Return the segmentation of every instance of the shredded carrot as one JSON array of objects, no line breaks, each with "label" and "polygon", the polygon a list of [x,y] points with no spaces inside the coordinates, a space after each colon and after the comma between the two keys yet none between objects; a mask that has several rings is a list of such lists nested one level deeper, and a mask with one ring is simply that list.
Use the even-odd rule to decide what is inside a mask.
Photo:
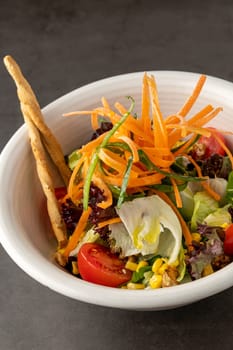
[{"label": "shredded carrot", "polygon": [[[170,124],[165,127],[168,129],[177,129],[175,130],[181,129],[181,131],[180,136],[183,137],[187,136],[188,133],[192,133],[195,132],[196,134],[203,135],[209,137],[210,135],[210,131],[209,133],[208,129],[198,127],[194,126],[185,125],[179,124]],[[182,133],[184,127],[186,130],[186,132],[183,136]]]},{"label": "shredded carrot", "polygon": [[111,206],[113,202],[112,195],[112,193],[109,188],[103,180],[99,174],[93,176],[92,181],[94,184],[96,186],[102,191],[103,195],[106,198],[102,202],[97,204],[97,206],[103,209],[105,209]]},{"label": "shredded carrot", "polygon": [[[167,125],[172,123],[175,124],[173,123],[177,123],[181,120],[181,116],[177,114],[174,114],[170,115],[164,118],[164,124]],[[184,119],[183,116],[182,118]]]},{"label": "shredded carrot", "polygon": [[[222,108],[217,108],[210,111],[209,107],[204,109],[199,113],[201,114],[198,113],[193,117],[186,121],[186,128],[188,128],[187,133],[187,135],[193,132],[197,134],[205,134],[206,132],[206,128],[203,128],[203,126],[217,116],[217,115],[221,110],[222,112]],[[172,130],[168,132],[169,140],[169,146],[172,147],[174,146],[176,142],[178,142],[181,138],[184,125],[174,124],[172,129],[171,124],[167,123],[166,125],[167,129],[171,129]]]},{"label": "shredded carrot", "polygon": [[[130,178],[128,184],[128,188],[138,187],[143,186],[148,186],[152,184],[157,184],[161,183],[161,181],[165,176],[165,175],[157,173],[151,175],[134,178]],[[122,184],[122,179],[115,176],[104,176],[103,174],[103,178],[106,183],[110,185],[121,186]]]},{"label": "shredded carrot", "polygon": [[[141,137],[146,140],[152,144],[153,144],[153,137],[152,133],[150,134],[145,134],[141,127],[138,123],[136,119],[132,116],[129,115],[128,119],[125,122],[123,126],[126,130],[131,132],[139,137]],[[94,110],[100,115],[104,116],[109,117],[109,118],[113,124],[113,125],[117,123],[121,118],[122,117],[113,111],[102,108],[98,108]]]},{"label": "shredded carrot", "polygon": [[164,147],[168,147],[168,137],[163,118],[158,101],[158,96],[157,89],[155,81],[153,77],[149,78],[148,77],[149,90],[150,90],[152,105],[152,111],[153,125],[154,143],[155,147],[160,147],[160,146]]},{"label": "shredded carrot", "polygon": [[149,152],[148,153],[158,154],[156,155],[158,156],[162,159],[164,155],[166,157],[171,155],[171,149],[167,147],[148,147],[144,146],[146,147],[142,147],[140,148],[144,150]]},{"label": "shredded carrot", "polygon": [[108,225],[121,222],[121,221],[120,217],[116,217],[109,219],[98,223],[97,226],[98,229],[102,228]]},{"label": "shredded carrot", "polygon": [[93,112],[93,110],[84,110],[82,111],[74,111],[66,113],[63,113],[64,118],[65,117],[69,117],[81,115],[91,115]]},{"label": "shredded carrot", "polygon": [[[99,158],[108,166],[113,169],[122,176],[123,176],[126,166],[127,162],[124,158],[117,155],[117,154],[106,149],[100,149],[99,154]],[[131,176],[134,177],[138,175],[133,173],[135,172],[132,170]]]},{"label": "shredded carrot", "polygon": [[192,95],[190,96],[184,105],[178,113],[178,114],[182,116],[186,116],[193,106],[199,95],[206,80],[206,76],[205,75],[201,75],[194,90],[193,91]]},{"label": "shredded carrot", "polygon": [[154,98],[154,100],[158,108],[159,110],[160,108],[158,93],[157,85],[155,79],[153,75],[149,76],[146,75],[147,80],[149,88],[151,88],[151,92]]},{"label": "shredded carrot", "polygon": [[190,124],[195,124],[195,123],[200,121],[204,117],[213,111],[214,109],[212,105],[208,105],[206,106],[193,116],[189,119],[188,120],[187,122]]},{"label": "shredded carrot", "polygon": [[121,140],[123,140],[129,147],[132,153],[133,158],[133,162],[135,163],[139,161],[138,148],[136,144],[128,137],[124,135],[120,135],[118,138]]},{"label": "shredded carrot", "polygon": [[144,132],[147,133],[151,131],[151,126],[150,109],[149,90],[148,82],[147,78],[147,74],[145,73],[143,78],[142,95],[142,101],[141,118]]},{"label": "shredded carrot", "polygon": [[[162,168],[169,168],[172,164],[174,161],[174,156],[170,151],[164,158],[162,157],[161,156],[161,152],[157,151],[154,147],[153,149],[147,148],[142,148],[143,150],[152,162],[153,163],[157,166],[161,167]],[[165,153],[166,155],[166,152]]]},{"label": "shredded carrot", "polygon": [[94,112],[92,112],[91,115],[91,120],[92,128],[93,130],[97,130],[99,126],[98,119],[98,114]]},{"label": "shredded carrot", "polygon": [[178,150],[173,153],[174,157],[176,157],[181,154],[184,153],[185,150],[188,150],[189,146],[191,146],[195,140],[197,136],[195,133],[182,145],[182,146],[178,148]]},{"label": "shredded carrot", "polygon": [[104,97],[102,97],[101,101],[102,103],[104,108],[110,109],[110,106],[106,98]]},{"label": "shredded carrot", "polygon": [[[118,102],[116,102],[114,106],[118,112],[119,111],[123,116],[126,112],[127,114],[127,109],[121,104]],[[124,135],[128,137],[130,137],[131,132],[126,127],[125,129],[125,124],[124,124],[119,128],[119,132],[123,135]],[[132,114],[131,116],[130,114],[131,118],[133,118]]]},{"label": "shredded carrot", "polygon": [[84,182],[82,179],[76,186],[76,184],[72,186],[72,190],[69,192],[68,196],[72,201],[74,204],[78,204],[81,200],[83,195],[83,190]]},{"label": "shredded carrot", "polygon": [[[124,107],[121,103],[117,102],[114,104],[114,106],[122,115],[126,113],[127,113],[127,108]],[[134,118],[132,114],[129,115],[131,116],[129,117]]]},{"label": "shredded carrot", "polygon": [[172,178],[170,179],[173,187],[175,197],[176,201],[177,208],[182,208],[182,201],[179,190],[178,191],[178,187],[175,180]]},{"label": "shredded carrot", "polygon": [[[84,162],[83,155],[78,161],[75,168],[74,169],[71,176],[68,186],[68,194],[72,201],[76,202],[76,199],[74,193],[74,189],[78,184],[76,180],[78,173]],[[81,175],[80,178],[81,180]]]},{"label": "shredded carrot", "polygon": [[89,206],[88,208],[85,212],[84,210],[83,212],[75,229],[75,230],[70,238],[66,247],[63,254],[65,258],[68,258],[71,251],[76,248],[77,245],[80,240],[84,234],[88,219],[92,210]]},{"label": "shredded carrot", "polygon": [[223,109],[221,107],[217,107],[219,108],[214,109],[210,112],[205,115],[203,115],[202,119],[200,119],[197,123],[196,119],[194,122],[194,118],[188,121],[188,124],[192,124],[193,126],[197,126],[201,127],[209,122],[219,114]]},{"label": "shredded carrot", "polygon": [[87,153],[92,153],[93,151],[94,150],[100,145],[107,133],[107,132],[102,134],[95,139],[82,146],[81,151],[82,154]]}]

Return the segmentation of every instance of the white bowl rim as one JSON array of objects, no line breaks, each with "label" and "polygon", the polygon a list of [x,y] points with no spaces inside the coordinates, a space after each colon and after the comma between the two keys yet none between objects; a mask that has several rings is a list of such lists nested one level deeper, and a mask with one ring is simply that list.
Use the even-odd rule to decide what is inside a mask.
[{"label": "white bowl rim", "polygon": [[[158,310],[167,309],[197,301],[220,292],[233,286],[233,263],[227,266],[223,269],[213,274],[199,280],[169,288],[154,290],[138,290],[136,291],[112,288],[92,284],[74,277],[64,272],[49,262],[34,249],[30,254],[20,255],[20,249],[16,249],[14,242],[9,239],[4,222],[4,217],[2,209],[4,206],[4,200],[0,196],[0,237],[2,246],[18,266],[34,279],[46,286],[59,293],[77,300],[98,305],[125,309],[144,310]],[[64,101],[72,96],[106,84],[110,84],[117,80],[123,81],[126,79],[140,79],[145,72],[138,72],[124,74],[102,79],[96,82],[91,83],[76,89],[66,94],[52,102],[41,110],[45,115],[59,103],[64,103]],[[3,168],[11,153],[15,142],[26,135],[26,128],[23,124],[14,134],[2,150],[0,157],[0,187],[4,178]],[[156,77],[167,78],[182,76],[185,80],[195,80],[201,75],[198,73],[179,71],[149,71],[148,74],[154,74]],[[233,90],[233,84],[223,79],[206,75],[211,84],[216,84],[227,90]],[[30,259],[32,252],[40,259],[40,265],[32,263]],[[50,273],[46,274],[47,268],[49,268]]]}]

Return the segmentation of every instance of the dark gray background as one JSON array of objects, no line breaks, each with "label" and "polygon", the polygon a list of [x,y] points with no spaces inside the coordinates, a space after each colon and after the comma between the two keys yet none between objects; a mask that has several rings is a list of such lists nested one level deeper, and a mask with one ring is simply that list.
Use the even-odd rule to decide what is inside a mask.
[{"label": "dark gray background", "polygon": [[[196,1],[104,0],[88,1],[42,0],[0,1],[0,46],[1,60],[5,54],[11,54],[19,63],[38,96],[41,106],[45,105],[65,93],[84,84],[105,77],[127,72],[151,70],[183,70],[209,74],[233,81],[233,4],[231,0]],[[199,349],[232,349],[233,333],[233,288],[224,292],[189,306],[174,310],[157,312],[131,312],[94,306],[75,301],[59,295],[34,281],[18,268],[0,247],[0,350],[94,349],[98,350],[133,349]],[[0,143],[1,149],[16,130],[22,123],[14,85],[0,62]]]}]

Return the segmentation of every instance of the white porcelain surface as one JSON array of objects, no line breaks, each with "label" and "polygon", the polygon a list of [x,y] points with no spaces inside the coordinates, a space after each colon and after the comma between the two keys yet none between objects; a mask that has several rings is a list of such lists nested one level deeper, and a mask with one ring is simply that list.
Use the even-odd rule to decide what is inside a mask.
[{"label": "white porcelain surface", "polygon": [[[52,258],[56,245],[46,213],[45,202],[36,174],[34,160],[29,146],[27,130],[24,125],[15,134],[3,150],[0,157],[0,186],[1,190],[0,203],[0,240],[2,245],[14,261],[18,265],[33,278],[55,291],[78,300],[99,305],[125,309],[144,310],[160,310],[178,307],[207,297],[217,293],[233,285],[233,263],[221,270],[200,280],[183,285],[156,290],[142,290],[134,291],[117,289],[95,285],[81,280],[70,275],[55,264]],[[140,97],[143,73],[134,73],[110,78],[82,87],[60,98],[43,109],[45,119],[63,146],[64,154],[76,148],[89,139],[91,133],[89,117],[62,117],[62,113],[74,110],[88,109],[100,105],[100,99],[103,95],[111,102],[119,101],[127,105],[128,101],[124,97],[130,95],[136,99],[136,109],[140,112]],[[179,72],[159,71],[154,73],[157,81],[162,111],[165,115],[176,112],[190,94],[199,76],[198,74]],[[233,84],[213,77],[208,77],[202,93],[191,113],[210,103],[216,106],[222,106],[224,110],[211,124],[221,129],[233,130]]]}]

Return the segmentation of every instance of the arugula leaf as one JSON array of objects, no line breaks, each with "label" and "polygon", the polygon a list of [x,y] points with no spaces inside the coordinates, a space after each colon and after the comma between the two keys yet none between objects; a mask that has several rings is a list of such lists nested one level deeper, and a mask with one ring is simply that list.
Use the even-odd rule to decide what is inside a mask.
[{"label": "arugula leaf", "polygon": [[184,175],[193,176],[195,177],[197,173],[195,168],[186,158],[182,156],[177,156],[173,164],[171,165],[171,169],[175,172]]},{"label": "arugula leaf", "polygon": [[[150,185],[150,188],[156,189],[162,192],[166,193],[170,193],[174,192],[174,190],[173,186],[168,184],[165,184],[161,183],[163,184]],[[187,185],[186,181],[185,183],[177,185],[177,186],[179,190],[179,192],[183,191],[187,186]]]},{"label": "arugula leaf", "polygon": [[118,149],[122,149],[125,150],[130,151],[130,147],[124,142],[110,142],[105,146],[107,149],[111,149],[116,152],[117,149],[119,153],[121,151]]}]

